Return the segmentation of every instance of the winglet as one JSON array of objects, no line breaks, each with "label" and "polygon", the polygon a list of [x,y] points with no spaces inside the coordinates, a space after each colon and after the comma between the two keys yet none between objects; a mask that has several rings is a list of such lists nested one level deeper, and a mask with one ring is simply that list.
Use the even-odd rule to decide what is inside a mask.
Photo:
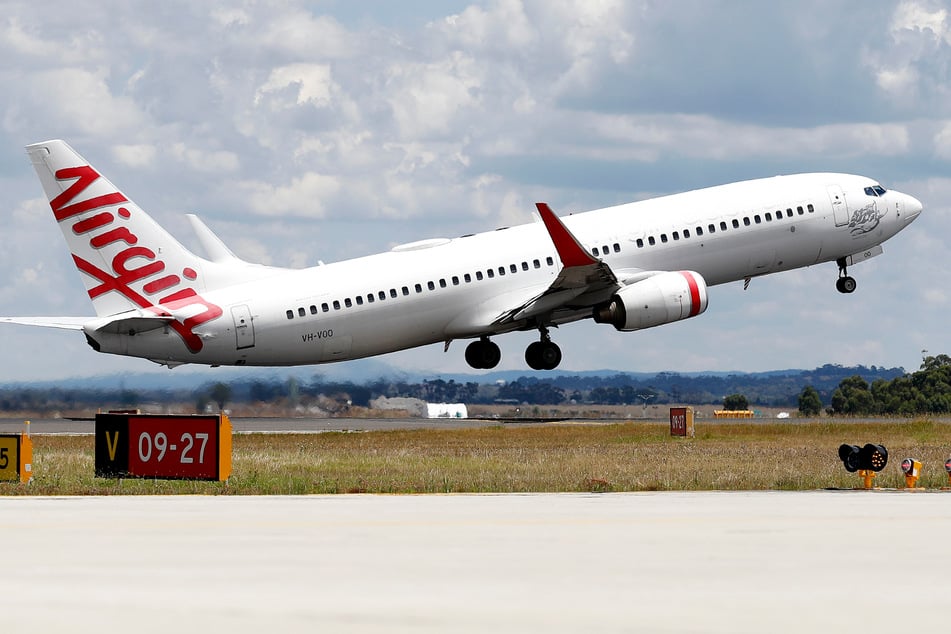
[{"label": "winglet", "polygon": [[539,202],[536,206],[561,260],[565,267],[583,266],[596,264],[600,261],[590,255],[575,237],[549,207],[547,203]]}]

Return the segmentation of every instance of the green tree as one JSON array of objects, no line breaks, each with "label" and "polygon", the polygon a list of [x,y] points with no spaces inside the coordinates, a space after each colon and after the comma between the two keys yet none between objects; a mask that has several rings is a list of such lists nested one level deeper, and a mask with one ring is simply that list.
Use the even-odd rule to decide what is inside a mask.
[{"label": "green tree", "polygon": [[798,406],[800,415],[807,417],[811,417],[818,416],[822,408],[821,400],[818,391],[811,385],[804,388],[798,398]]},{"label": "green tree", "polygon": [[724,397],[723,405],[724,409],[733,411],[740,410],[747,410],[749,406],[747,397],[741,394],[731,394],[731,395]]},{"label": "green tree", "polygon": [[879,412],[879,407],[866,381],[859,374],[842,380],[832,395],[831,406],[834,412],[838,414],[857,415],[867,415]]},{"label": "green tree", "polygon": [[213,385],[209,394],[210,398],[218,405],[219,411],[223,411],[227,401],[229,401],[232,395],[232,391],[230,386],[220,382]]}]

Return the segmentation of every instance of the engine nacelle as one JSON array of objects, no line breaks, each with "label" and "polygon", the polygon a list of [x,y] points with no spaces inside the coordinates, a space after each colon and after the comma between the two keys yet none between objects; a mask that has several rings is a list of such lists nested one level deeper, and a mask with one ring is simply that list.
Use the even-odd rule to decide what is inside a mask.
[{"label": "engine nacelle", "polygon": [[596,322],[612,324],[620,331],[632,331],[656,326],[696,316],[705,311],[708,303],[706,282],[699,273],[690,271],[660,273],[620,289],[608,303],[595,307],[593,317]]}]

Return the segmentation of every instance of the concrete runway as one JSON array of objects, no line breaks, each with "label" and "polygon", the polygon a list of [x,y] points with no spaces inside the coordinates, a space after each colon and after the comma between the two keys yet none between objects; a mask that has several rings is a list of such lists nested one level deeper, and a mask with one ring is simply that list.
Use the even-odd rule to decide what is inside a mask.
[{"label": "concrete runway", "polygon": [[951,496],[942,493],[804,492],[467,495],[408,496],[0,498],[0,534],[5,572],[0,578],[4,631],[267,632],[689,632],[940,631],[951,621]]}]

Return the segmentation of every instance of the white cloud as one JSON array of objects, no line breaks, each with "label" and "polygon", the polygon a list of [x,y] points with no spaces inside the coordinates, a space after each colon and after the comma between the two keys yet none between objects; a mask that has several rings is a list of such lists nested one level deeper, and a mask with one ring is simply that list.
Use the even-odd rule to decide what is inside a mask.
[{"label": "white cloud", "polygon": [[32,116],[44,116],[62,126],[66,126],[94,136],[110,136],[139,128],[146,124],[147,118],[131,98],[113,94],[106,81],[106,69],[89,70],[73,67],[43,71],[24,79],[33,110]]},{"label": "white cloud", "polygon": [[310,172],[293,179],[288,185],[276,186],[268,183],[254,182],[241,183],[238,188],[248,196],[250,208],[257,214],[268,216],[293,216],[313,218],[322,218],[327,214],[325,201],[335,196],[340,190],[340,182],[336,177]]},{"label": "white cloud", "polygon": [[180,142],[172,144],[169,150],[172,156],[191,168],[202,172],[219,173],[235,172],[240,166],[240,161],[237,155],[228,151],[212,151],[190,147],[184,143]]},{"label": "white cloud", "polygon": [[113,147],[113,155],[117,161],[125,165],[136,168],[140,168],[149,166],[153,164],[156,157],[157,151],[155,145],[145,144],[136,144],[132,145],[117,145]]}]

